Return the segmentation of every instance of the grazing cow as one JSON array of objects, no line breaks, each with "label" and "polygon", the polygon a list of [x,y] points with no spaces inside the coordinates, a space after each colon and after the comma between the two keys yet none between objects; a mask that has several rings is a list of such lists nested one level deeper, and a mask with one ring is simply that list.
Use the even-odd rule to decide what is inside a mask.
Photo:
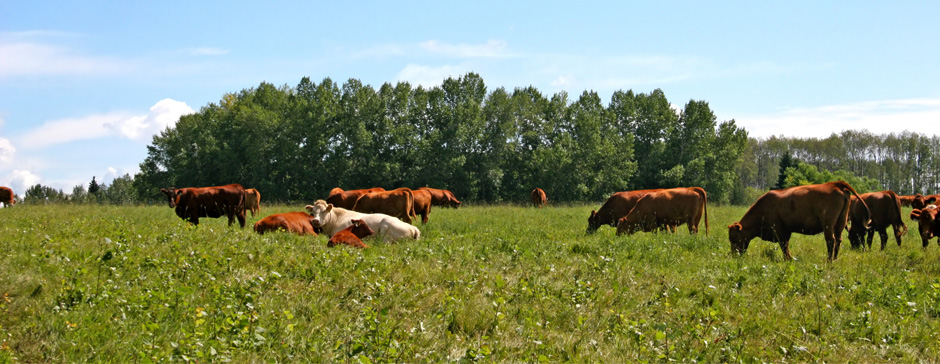
[{"label": "grazing cow", "polygon": [[8,187],[0,186],[0,203],[2,203],[6,206],[11,206],[15,204],[15,200],[13,190]]},{"label": "grazing cow", "polygon": [[619,219],[617,226],[617,235],[626,233],[631,234],[641,230],[647,232],[662,228],[672,231],[684,223],[688,225],[689,233],[694,234],[698,232],[698,227],[703,215],[705,219],[706,237],[708,233],[707,200],[707,195],[704,189],[700,187],[690,187],[686,188],[675,188],[652,192],[639,199],[627,215]]},{"label": "grazing cow", "polygon": [[382,192],[386,189],[379,187],[365,189],[361,189],[345,191],[337,187],[332,189],[326,201],[331,204],[337,207],[341,207],[347,209],[353,209],[358,198],[368,193],[375,192]]},{"label": "grazing cow", "polygon": [[230,184],[223,186],[215,186],[211,187],[168,189],[164,188],[160,191],[167,196],[169,206],[175,209],[177,216],[193,224],[198,226],[200,217],[218,218],[224,215],[228,217],[228,225],[231,226],[237,217],[241,227],[245,228],[245,189],[239,184]]},{"label": "grazing cow", "polygon": [[898,195],[901,207],[911,207],[912,205],[913,200],[915,199],[916,195]]},{"label": "grazing cow", "polygon": [[266,232],[281,231],[293,232],[299,235],[311,235],[316,236],[319,229],[313,226],[312,222],[313,218],[305,212],[289,212],[270,215],[258,221],[254,225],[254,230],[258,233],[263,235]]},{"label": "grazing cow", "polygon": [[[885,249],[887,242],[887,227],[892,226],[897,244],[901,246],[901,236],[908,230],[902,219],[900,198],[891,190],[886,191],[866,193],[861,195],[857,198],[852,195],[849,216],[850,225],[849,230],[849,239],[853,248],[865,247],[862,240],[867,232],[867,243],[870,251],[875,232],[879,233],[881,240],[881,250]],[[869,228],[865,229],[865,207],[858,202],[860,198],[863,201],[870,212],[871,223]]]},{"label": "grazing cow", "polygon": [[249,188],[251,189],[246,189],[246,209],[250,211],[253,219],[256,214],[260,214],[260,192],[253,188]]},{"label": "grazing cow", "polygon": [[592,210],[588,220],[589,224],[587,229],[587,233],[593,233],[603,225],[608,225],[615,227],[620,219],[626,216],[629,211],[633,209],[639,199],[651,192],[659,191],[662,189],[649,189],[647,190],[642,190],[618,192],[610,196],[600,208],[596,211]]},{"label": "grazing cow", "polygon": [[940,236],[940,209],[935,205],[931,204],[922,209],[913,209],[910,215],[911,219],[918,222],[919,233],[922,239],[923,248],[926,248],[929,244],[930,239],[934,237]]},{"label": "grazing cow", "polygon": [[428,191],[431,195],[431,200],[433,205],[447,207],[458,208],[461,203],[454,195],[451,191],[443,189],[439,189],[426,187],[421,187],[418,189]]},{"label": "grazing cow", "polygon": [[911,207],[915,209],[922,209],[931,204],[933,204],[938,200],[940,200],[940,195],[935,194],[933,195],[926,195],[926,196],[919,194],[915,194],[913,199],[911,203]]},{"label": "grazing cow", "polygon": [[414,199],[413,204],[413,209],[414,211],[412,215],[416,216],[421,214],[422,218],[422,223],[426,224],[428,221],[428,215],[430,214],[432,203],[431,201],[432,199],[430,192],[426,190],[417,189],[411,191]]},{"label": "grazing cow", "polygon": [[544,191],[540,188],[534,188],[531,193],[531,201],[534,206],[541,208],[547,204],[547,197]]},{"label": "grazing cow", "polygon": [[375,231],[375,236],[381,238],[385,242],[392,242],[408,238],[416,240],[420,238],[420,230],[416,227],[391,216],[383,214],[365,214],[334,206],[323,200],[317,200],[314,204],[305,206],[307,213],[314,217],[312,224],[323,229],[324,234],[331,236],[351,225],[353,220],[362,220]]},{"label": "grazing cow", "polygon": [[411,189],[402,187],[391,191],[375,192],[368,193],[361,196],[357,200],[352,210],[364,213],[381,213],[400,218],[403,221],[410,224],[413,218],[416,218],[414,208],[414,198]]},{"label": "grazing cow", "polygon": [[369,247],[360,240],[375,233],[363,220],[356,219],[351,221],[351,225],[333,235],[329,240],[327,246],[329,247],[333,247],[340,244],[350,245],[350,246],[363,249]]},{"label": "grazing cow", "polygon": [[[853,188],[843,180],[821,184],[798,186],[780,190],[773,190],[766,193],[757,200],[744,215],[741,220],[728,226],[732,253],[745,253],[751,240],[756,237],[779,244],[786,260],[793,260],[789,247],[789,241],[792,233],[811,235],[823,233],[827,244],[829,262],[836,260],[842,240],[842,233],[846,225],[851,196],[859,196]],[[862,226],[868,226],[871,212],[867,212],[863,218]],[[870,211],[862,199],[860,202],[865,211]]]}]

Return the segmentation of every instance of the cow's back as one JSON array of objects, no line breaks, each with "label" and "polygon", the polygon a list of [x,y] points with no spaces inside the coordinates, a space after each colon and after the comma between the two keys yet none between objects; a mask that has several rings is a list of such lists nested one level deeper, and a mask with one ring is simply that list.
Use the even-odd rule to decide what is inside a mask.
[{"label": "cow's back", "polygon": [[414,199],[412,192],[409,188],[400,188],[390,191],[374,192],[363,195],[358,198],[352,210],[364,213],[380,213],[398,217],[409,223],[412,221],[411,217],[414,213],[413,205]]}]

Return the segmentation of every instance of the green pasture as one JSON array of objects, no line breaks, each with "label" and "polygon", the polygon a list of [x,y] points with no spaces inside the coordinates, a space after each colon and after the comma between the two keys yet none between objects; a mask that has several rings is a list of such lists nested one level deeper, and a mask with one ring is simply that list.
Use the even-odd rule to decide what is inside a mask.
[{"label": "green pasture", "polygon": [[[614,228],[603,226],[596,235],[585,235],[588,213],[599,204],[537,208],[514,206],[466,206],[458,210],[434,208],[420,240],[389,244],[369,240],[370,249],[326,248],[326,237],[304,237],[281,233],[259,236],[249,228],[227,227],[225,219],[204,219],[199,227],[187,226],[165,205],[124,207],[81,205],[17,206],[0,210],[0,362],[449,362],[842,362],[931,362],[940,359],[940,249],[935,243],[923,250],[913,222],[901,248],[891,242],[885,251],[861,251],[851,250],[846,237],[839,260],[827,264],[823,237],[795,235],[790,247],[797,261],[783,262],[778,245],[755,239],[744,257],[730,255],[726,226],[742,217],[746,207],[709,206],[710,233],[690,236],[684,226],[676,233],[644,233],[616,237]],[[303,209],[299,206],[263,206],[262,215]]]}]

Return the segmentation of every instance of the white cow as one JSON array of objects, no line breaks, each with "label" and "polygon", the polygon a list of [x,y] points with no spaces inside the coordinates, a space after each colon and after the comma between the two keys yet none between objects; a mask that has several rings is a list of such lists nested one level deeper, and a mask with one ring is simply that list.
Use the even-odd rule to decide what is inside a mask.
[{"label": "white cow", "polygon": [[331,236],[351,225],[351,221],[355,219],[361,219],[375,232],[374,236],[382,238],[384,242],[394,242],[405,238],[420,239],[420,232],[418,228],[389,215],[377,213],[371,214],[365,214],[334,206],[323,200],[316,200],[313,205],[306,205],[305,210],[314,218],[311,222],[314,226],[322,228],[325,235]]}]

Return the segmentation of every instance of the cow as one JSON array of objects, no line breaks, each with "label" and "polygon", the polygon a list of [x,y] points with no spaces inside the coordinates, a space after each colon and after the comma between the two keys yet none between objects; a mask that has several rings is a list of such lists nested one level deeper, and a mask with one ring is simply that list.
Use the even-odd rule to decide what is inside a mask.
[{"label": "cow", "polygon": [[375,192],[382,192],[386,190],[380,187],[352,190],[345,191],[338,187],[332,189],[326,200],[329,203],[337,207],[341,207],[347,209],[353,209],[358,198],[368,193]]},{"label": "cow", "polygon": [[935,194],[933,195],[926,195],[926,196],[919,194],[915,194],[911,202],[911,207],[915,209],[923,209],[927,206],[934,203],[938,200],[940,200],[940,195]]},{"label": "cow", "polygon": [[270,215],[258,221],[254,225],[254,231],[262,235],[267,232],[280,231],[285,231],[295,233],[299,235],[308,235],[317,236],[319,229],[314,227],[312,223],[313,218],[305,212],[289,212]]},{"label": "cow", "polygon": [[[867,244],[870,251],[875,232],[879,233],[881,240],[881,250],[885,249],[887,242],[887,227],[892,226],[897,244],[901,246],[901,236],[906,233],[907,228],[902,219],[900,198],[892,190],[861,194],[858,198],[851,196],[851,206],[849,212],[849,240],[853,248],[864,247],[863,240],[867,232]],[[870,211],[870,226],[867,230],[864,225],[865,208],[858,202],[860,198]]]},{"label": "cow", "polygon": [[544,191],[540,188],[536,188],[532,190],[530,195],[532,204],[537,207],[540,208],[547,204],[547,197]]},{"label": "cow", "polygon": [[228,217],[228,225],[231,226],[236,218],[243,229],[246,225],[245,218],[245,189],[239,184],[231,184],[223,186],[201,187],[196,188],[192,187],[175,189],[176,188],[162,188],[161,192],[167,196],[169,206],[175,209],[177,216],[193,224],[198,226],[200,217],[218,218],[224,215]]},{"label": "cow", "polygon": [[351,221],[351,225],[333,235],[328,241],[327,246],[331,248],[337,245],[342,244],[349,245],[356,248],[361,248],[363,249],[368,247],[361,239],[374,234],[374,232],[363,220],[355,219]]},{"label": "cow", "polygon": [[12,190],[8,187],[0,186],[0,203],[3,203],[5,207],[11,206],[16,203],[15,199],[15,195]]},{"label": "cow", "polygon": [[461,202],[457,200],[455,196],[451,191],[444,189],[440,189],[425,187],[420,187],[419,190],[427,190],[431,195],[431,200],[433,205],[438,206],[455,208],[459,208]]},{"label": "cow", "polygon": [[610,196],[600,208],[596,211],[592,210],[588,220],[589,224],[587,229],[587,233],[594,233],[603,225],[608,225],[615,227],[619,220],[627,214],[635,205],[638,200],[647,194],[653,192],[659,191],[662,189],[649,189],[647,190],[625,191],[616,193]]},{"label": "cow", "polygon": [[917,195],[898,195],[900,201],[900,205],[903,207],[911,207],[912,203],[916,196]]},{"label": "cow", "polygon": [[679,225],[687,224],[690,234],[696,234],[701,220],[704,215],[706,235],[708,234],[707,195],[704,189],[700,187],[666,189],[649,193],[637,200],[634,207],[625,216],[618,220],[617,229],[617,235],[634,233],[640,230],[647,232],[663,228],[674,232]]},{"label": "cow", "polygon": [[375,231],[375,236],[381,238],[385,242],[393,242],[408,238],[416,240],[420,238],[420,230],[416,227],[391,216],[383,214],[366,214],[334,206],[323,200],[317,200],[311,205],[306,205],[305,209],[307,213],[314,217],[312,224],[323,229],[324,234],[332,236],[337,232],[344,229],[352,224],[352,220],[362,220]]},{"label": "cow", "polygon": [[371,192],[363,195],[358,198],[352,210],[364,213],[381,213],[400,218],[403,221],[410,224],[412,222],[412,218],[416,218],[414,208],[414,198],[411,189],[402,187],[391,191]]},{"label": "cow", "polygon": [[[846,226],[851,196],[858,196],[857,192],[845,181],[836,181],[821,184],[799,186],[778,190],[773,190],[764,194],[753,204],[739,221],[728,226],[732,253],[744,254],[753,238],[758,237],[764,240],[779,243],[785,259],[792,260],[793,258],[789,250],[789,241],[792,233],[811,235],[823,233],[827,244],[829,262],[837,259],[842,239],[842,232]],[[868,227],[870,220],[870,211],[862,199],[860,203],[867,212],[861,225]]]},{"label": "cow", "polygon": [[923,248],[926,249],[929,244],[929,240],[940,235],[940,209],[935,205],[931,204],[921,209],[913,209],[910,215],[911,219],[918,222],[919,233],[922,239]]},{"label": "cow", "polygon": [[412,215],[416,216],[421,214],[422,218],[422,223],[425,224],[428,222],[428,215],[430,214],[432,203],[432,198],[430,192],[426,190],[417,189],[411,191],[413,196],[413,209],[414,211]]},{"label": "cow", "polygon": [[260,214],[260,192],[253,188],[249,188],[251,189],[246,189],[246,209],[250,211],[253,219],[256,214]]}]

